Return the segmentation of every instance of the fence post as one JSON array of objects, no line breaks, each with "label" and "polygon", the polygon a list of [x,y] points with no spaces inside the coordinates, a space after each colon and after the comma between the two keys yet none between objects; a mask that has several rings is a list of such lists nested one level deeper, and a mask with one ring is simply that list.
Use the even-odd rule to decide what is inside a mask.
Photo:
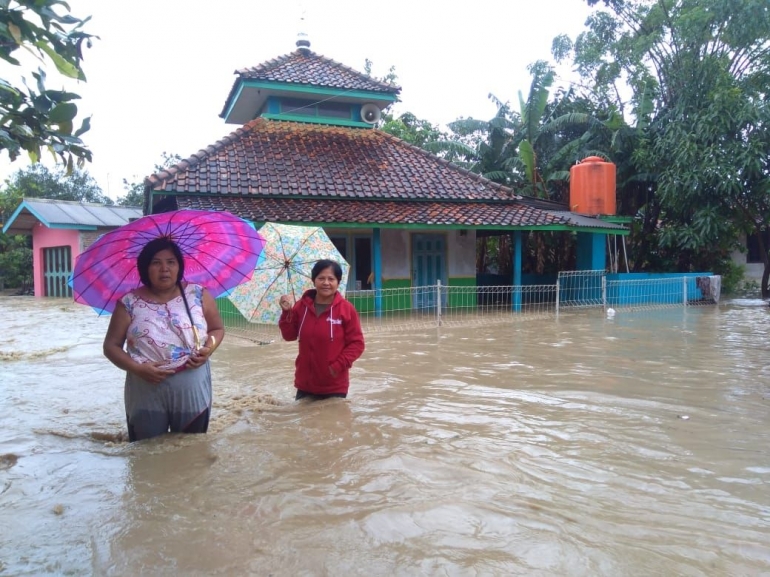
[{"label": "fence post", "polygon": [[556,287],[556,315],[558,316],[559,312],[560,300],[560,277],[557,276]]},{"label": "fence post", "polygon": [[607,307],[607,301],[606,280],[606,276],[602,276],[601,280],[602,302],[603,308],[606,313]]},{"label": "fence post", "polygon": [[687,285],[687,277],[682,277],[683,281],[683,306],[688,306]]},{"label": "fence post", "polygon": [[442,286],[441,284],[441,280],[439,279],[436,286],[436,300],[437,322],[437,326],[441,326],[441,290]]}]

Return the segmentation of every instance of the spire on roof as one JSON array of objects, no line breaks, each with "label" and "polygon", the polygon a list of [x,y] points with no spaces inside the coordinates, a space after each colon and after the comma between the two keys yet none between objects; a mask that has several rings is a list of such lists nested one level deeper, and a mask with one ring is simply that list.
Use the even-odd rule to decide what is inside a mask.
[{"label": "spire on roof", "polygon": [[296,45],[299,50],[308,51],[310,50],[310,42],[306,33],[300,32],[296,41]]},{"label": "spire on roof", "polygon": [[299,31],[297,37],[296,45],[298,49],[304,52],[310,52],[310,41],[308,35],[305,30],[305,10],[303,6],[302,13],[300,19]]}]

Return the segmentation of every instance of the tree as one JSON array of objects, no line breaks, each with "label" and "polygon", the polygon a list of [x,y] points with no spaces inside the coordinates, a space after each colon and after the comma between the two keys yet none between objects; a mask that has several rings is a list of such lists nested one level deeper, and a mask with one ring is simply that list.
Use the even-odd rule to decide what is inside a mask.
[{"label": "tree", "polygon": [[31,239],[21,235],[12,236],[0,234],[0,288],[21,288],[22,293],[28,292],[32,286],[33,254],[31,246]]},{"label": "tree", "polygon": [[[365,58],[364,73],[368,76],[377,81],[397,88],[398,77],[395,70],[395,66],[391,65],[386,75],[382,77],[377,77],[373,75],[373,69],[374,65],[372,61],[367,58]],[[398,96],[396,96],[396,102],[400,101],[399,100]]]},{"label": "tree", "polygon": [[78,109],[74,101],[80,98],[77,94],[63,90],[54,90],[46,87],[46,74],[42,66],[52,63],[58,72],[68,78],[86,81],[85,75],[81,67],[83,45],[90,46],[93,36],[81,30],[91,17],[82,20],[68,14],[60,14],[60,8],[69,13],[69,5],[61,0],[0,0],[0,58],[14,66],[22,67],[22,62],[15,57],[22,48],[40,61],[41,67],[31,73],[34,83],[29,83],[22,77],[23,88],[8,79],[0,77],[0,152],[6,151],[13,162],[25,150],[33,162],[39,161],[43,149],[47,149],[72,172],[76,163],[80,167],[93,157],[80,137],[90,129],[90,118],[85,118],[77,129],[75,125]]},{"label": "tree", "polygon": [[446,134],[437,127],[426,120],[418,118],[410,112],[406,112],[397,117],[387,114],[383,114],[383,121],[379,129],[417,147],[425,148],[431,143],[446,139]]},{"label": "tree", "polygon": [[490,180],[506,185],[511,185],[515,176],[511,171],[509,160],[515,153],[515,132],[519,124],[519,118],[510,108],[508,104],[489,93],[488,98],[498,107],[494,117],[487,121],[477,119],[470,117],[461,117],[447,125],[450,131],[444,138],[426,145],[426,149],[467,170],[480,174]]},{"label": "tree", "polygon": [[[682,270],[730,271],[730,255],[740,231],[758,231],[768,224],[768,140],[767,87],[770,83],[770,11],[765,0],[602,0],[606,10],[599,10],[588,19],[588,30],[579,36],[574,44],[560,37],[554,44],[557,59],[571,53],[580,76],[591,82],[595,101],[615,107],[622,114],[642,115],[650,120],[639,127],[637,146],[631,158],[639,175],[651,175],[647,203],[639,209],[653,228],[656,242],[649,242],[646,260]],[[769,296],[770,258],[766,258],[762,287],[763,296]],[[590,5],[599,4],[599,0],[587,0]]]},{"label": "tree", "polygon": [[0,201],[4,206],[13,205],[13,209],[18,205],[22,198],[42,198],[63,201],[73,201],[87,203],[114,204],[112,200],[103,193],[99,185],[87,171],[76,170],[68,176],[65,168],[60,166],[51,169],[41,164],[35,164],[19,170],[10,177],[0,191]]},{"label": "tree", "polygon": [[[118,198],[117,204],[121,206],[144,207],[145,187],[143,180],[130,182],[125,177],[123,180],[123,187],[126,192],[124,196]],[[164,151],[161,156],[161,161],[154,166],[154,173],[157,173],[165,169],[178,163],[183,160],[178,154],[170,154]]]}]

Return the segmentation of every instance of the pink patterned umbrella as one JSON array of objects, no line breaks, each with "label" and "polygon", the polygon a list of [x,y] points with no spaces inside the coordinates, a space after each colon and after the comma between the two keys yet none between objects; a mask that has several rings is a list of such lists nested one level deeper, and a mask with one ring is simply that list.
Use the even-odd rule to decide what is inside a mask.
[{"label": "pink patterned umbrella", "polygon": [[137,268],[137,258],[144,245],[157,238],[166,237],[178,244],[184,258],[184,281],[204,285],[214,297],[218,297],[251,278],[265,242],[252,224],[228,212],[216,211],[181,210],[145,216],[103,235],[77,257],[71,280],[75,302],[93,307],[100,314],[112,313],[118,300],[126,293],[142,285]]}]

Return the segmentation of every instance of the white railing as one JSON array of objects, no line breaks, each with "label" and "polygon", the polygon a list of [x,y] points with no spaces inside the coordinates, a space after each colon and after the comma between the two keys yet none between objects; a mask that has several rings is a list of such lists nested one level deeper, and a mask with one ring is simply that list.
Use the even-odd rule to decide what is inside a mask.
[{"label": "white railing", "polygon": [[[697,277],[691,276],[620,280],[607,280],[604,271],[571,271],[559,274],[556,284],[511,286],[447,286],[438,281],[437,285],[360,291],[348,291],[345,296],[357,307],[364,332],[399,330],[512,322],[547,316],[555,316],[568,310],[588,308],[624,310],[655,309],[676,306],[711,305],[718,303],[721,280],[718,276]],[[231,306],[220,300],[222,316],[230,332],[257,342],[268,343],[280,338],[277,326],[250,323]]]}]

